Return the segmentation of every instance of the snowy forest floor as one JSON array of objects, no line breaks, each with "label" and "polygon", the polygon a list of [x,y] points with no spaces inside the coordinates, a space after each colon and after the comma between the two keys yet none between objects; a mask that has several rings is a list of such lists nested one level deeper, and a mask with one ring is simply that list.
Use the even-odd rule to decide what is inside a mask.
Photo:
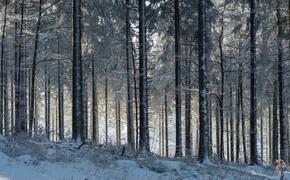
[{"label": "snowy forest floor", "polygon": [[[197,163],[193,160],[175,159],[165,159],[154,155],[146,157],[135,157],[134,153],[127,151],[121,146],[106,146],[87,144],[82,145],[68,141],[60,142],[51,142],[38,138],[33,139],[21,138],[5,138],[0,135],[0,180],[4,179],[19,180],[89,180],[96,179],[145,180],[149,179],[152,180],[156,179],[160,180],[167,179],[243,179],[281,179],[270,167],[252,166],[241,165],[222,163],[209,163],[206,165]],[[285,179],[290,179],[290,173],[285,172]]]}]

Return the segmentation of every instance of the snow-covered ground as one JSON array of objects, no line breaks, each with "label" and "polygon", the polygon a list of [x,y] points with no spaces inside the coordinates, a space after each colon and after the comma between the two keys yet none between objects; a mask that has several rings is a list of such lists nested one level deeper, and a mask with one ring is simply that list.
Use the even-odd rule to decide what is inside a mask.
[{"label": "snow-covered ground", "polygon": [[184,160],[163,159],[156,156],[140,157],[135,157],[134,153],[128,151],[121,146],[117,147],[109,146],[106,147],[87,144],[80,146],[79,144],[68,142],[57,143],[34,139],[35,140],[28,140],[24,138],[7,139],[0,136],[0,180],[4,179],[19,180],[82,180],[105,179],[136,180],[188,179],[279,179],[279,176],[269,168],[254,166],[243,166],[208,163],[207,165],[195,163],[191,160],[184,161]]}]

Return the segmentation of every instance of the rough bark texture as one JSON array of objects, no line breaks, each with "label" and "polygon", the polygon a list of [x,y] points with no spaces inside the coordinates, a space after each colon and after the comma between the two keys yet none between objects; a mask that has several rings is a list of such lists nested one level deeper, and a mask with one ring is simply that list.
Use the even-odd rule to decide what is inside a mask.
[{"label": "rough bark texture", "polygon": [[251,73],[251,77],[250,108],[250,154],[251,164],[258,164],[257,142],[257,120],[256,109],[257,105],[256,90],[256,0],[251,0],[250,3],[250,54],[251,58],[250,59]]},{"label": "rough bark texture", "polygon": [[132,103],[131,76],[131,70],[129,53],[130,39],[130,12],[129,8],[130,2],[129,0],[126,0],[126,61],[127,79],[127,141],[129,146],[133,149],[135,148],[134,126],[133,120]]},{"label": "rough bark texture", "polygon": [[278,49],[278,84],[279,88],[278,92],[279,106],[279,112],[280,132],[280,159],[284,160],[285,163],[288,164],[288,149],[287,130],[287,125],[285,116],[284,111],[284,82],[283,75],[284,77],[283,68],[283,28],[281,20],[280,5],[280,0],[277,0],[277,19],[278,33],[277,37]]},{"label": "rough bark texture", "polygon": [[138,8],[139,14],[139,120],[140,124],[139,129],[140,136],[139,141],[139,150],[141,153],[150,152],[149,138],[149,134],[148,113],[147,89],[147,68],[146,47],[146,38],[145,27],[146,29],[145,22],[145,0],[139,0]]},{"label": "rough bark texture", "polygon": [[205,9],[204,0],[199,0],[198,3],[198,29],[199,27],[198,34],[198,48],[199,70],[199,122],[200,128],[199,143],[198,159],[201,163],[202,162],[206,161],[208,158],[209,149],[208,144],[209,137],[208,136],[208,121],[207,123],[208,118],[208,114],[207,107],[208,109],[207,100],[206,73],[206,66],[205,51],[204,47],[205,33],[204,17],[206,16],[204,10]]},{"label": "rough bark texture", "polygon": [[73,133],[73,139],[76,141],[80,141],[84,142],[85,138],[83,130],[84,119],[83,118],[83,85],[82,80],[83,82],[82,67],[82,62],[81,31],[81,15],[82,17],[81,8],[81,0],[73,0],[73,68],[72,66],[73,72],[73,77],[72,84],[73,90],[72,117],[73,121],[72,125]]},{"label": "rough bark texture", "polygon": [[174,18],[175,22],[175,91],[176,111],[176,146],[175,157],[181,157],[182,155],[182,145],[181,126],[181,83],[180,74],[181,76],[180,69],[180,23],[179,4],[179,0],[175,0],[174,2],[175,16]]}]

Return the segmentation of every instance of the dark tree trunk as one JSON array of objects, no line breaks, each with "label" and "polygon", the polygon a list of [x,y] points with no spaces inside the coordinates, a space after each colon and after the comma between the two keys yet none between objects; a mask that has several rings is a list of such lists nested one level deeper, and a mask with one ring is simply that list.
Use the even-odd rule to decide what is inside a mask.
[{"label": "dark tree trunk", "polygon": [[239,86],[236,92],[236,162],[239,162],[240,148],[240,113],[241,115],[240,108],[240,96],[239,91],[240,87]]},{"label": "dark tree trunk", "polygon": [[220,132],[220,123],[219,108],[219,101],[217,98],[216,103],[215,115],[216,125],[216,152],[218,156],[220,153],[220,134],[219,136]]},{"label": "dark tree trunk", "polygon": [[263,153],[264,149],[263,134],[263,118],[261,118],[260,127],[260,136],[261,140],[260,138],[261,143],[260,141],[261,145],[261,164],[263,164],[264,155],[264,151]]},{"label": "dark tree trunk", "polygon": [[213,149],[213,142],[212,140],[213,136],[212,131],[213,133],[212,126],[212,101],[213,100],[209,99],[209,156],[212,157]]},{"label": "dark tree trunk", "polygon": [[39,0],[38,18],[36,28],[34,44],[33,60],[31,74],[31,87],[30,98],[29,103],[30,101],[29,114],[29,135],[31,138],[32,134],[32,128],[35,114],[34,112],[35,94],[35,78],[37,58],[38,47],[39,37],[39,33],[41,21],[42,12],[41,14],[42,8],[42,0]]},{"label": "dark tree trunk", "polygon": [[105,142],[107,146],[108,143],[108,80],[106,76],[105,81]]},{"label": "dark tree trunk", "polygon": [[121,144],[121,113],[120,115],[121,111],[120,109],[121,107],[120,102],[116,102],[116,144],[119,145]]},{"label": "dark tree trunk", "polygon": [[251,164],[258,164],[257,142],[257,121],[256,108],[257,104],[256,89],[256,0],[251,0],[250,3],[250,43],[251,69],[251,90],[250,95],[251,93],[250,102],[250,150]]},{"label": "dark tree trunk", "polygon": [[48,141],[50,138],[50,78],[48,74],[47,66],[47,62],[45,62],[45,128]]},{"label": "dark tree trunk", "polygon": [[208,159],[209,147],[208,141],[209,141],[208,133],[209,129],[208,124],[208,112],[207,91],[206,78],[207,80],[206,68],[205,47],[204,49],[205,41],[204,43],[205,37],[205,30],[204,32],[205,25],[204,25],[205,9],[204,0],[199,0],[198,3],[198,48],[199,70],[199,118],[200,132],[199,139],[200,137],[199,144],[198,159],[201,163]]},{"label": "dark tree trunk", "polygon": [[167,96],[167,92],[165,89],[165,103],[164,101],[165,105],[164,103],[165,108],[164,106],[165,110],[165,149],[166,157],[169,157],[169,148],[168,133],[168,105]]},{"label": "dark tree trunk", "polygon": [[131,70],[129,54],[130,38],[130,12],[129,8],[130,2],[129,0],[126,0],[126,60],[127,78],[127,141],[130,148],[134,149],[135,147],[134,127],[133,119],[132,104],[132,99],[131,80]]},{"label": "dark tree trunk", "polygon": [[191,49],[188,58],[187,56],[186,65],[186,69],[185,86],[186,86],[185,91],[185,153],[188,157],[192,156],[192,139],[191,134],[192,136],[191,129],[191,77],[190,79],[191,73],[191,64],[190,60],[191,54]]},{"label": "dark tree trunk", "polygon": [[284,113],[284,92],[283,94],[284,88],[284,82],[283,75],[284,77],[283,68],[283,26],[281,21],[280,4],[280,0],[277,0],[277,18],[278,34],[277,38],[278,48],[278,83],[279,89],[278,93],[279,105],[279,111],[280,131],[280,157],[287,165],[288,163],[288,149],[287,130],[287,125]]},{"label": "dark tree trunk", "polygon": [[180,23],[179,4],[179,0],[175,0],[174,2],[175,16],[174,18],[175,22],[175,91],[176,111],[176,146],[175,157],[182,157],[182,145],[181,126],[181,79],[180,74],[181,76],[180,69]]},{"label": "dark tree trunk", "polygon": [[97,83],[96,79],[95,68],[95,61],[96,60],[92,59],[92,116],[93,130],[93,134],[92,134],[94,142],[99,143],[99,130],[98,117],[98,111],[97,94],[97,88],[96,83]]},{"label": "dark tree trunk", "polygon": [[277,100],[278,88],[277,89],[278,84],[276,80],[274,83],[273,100],[273,119],[272,124],[273,122],[272,131],[272,162],[279,159],[278,152],[278,106],[277,108],[278,104]]},{"label": "dark tree trunk", "polygon": [[223,47],[224,33],[224,14],[226,7],[226,3],[224,3],[224,6],[222,11],[221,26],[221,33],[219,39],[219,47],[220,57],[221,83],[221,89],[219,97],[220,109],[220,146],[219,155],[220,159],[224,159],[224,105],[223,107],[224,99],[224,79],[225,75],[224,66]]},{"label": "dark tree trunk", "polygon": [[242,126],[242,134],[243,148],[244,162],[247,163],[248,163],[247,151],[246,134],[245,117],[244,108],[243,91],[243,77],[242,64],[239,64],[239,89],[237,93],[239,93],[240,101],[240,108],[239,106],[241,116]]},{"label": "dark tree trunk", "polygon": [[[1,87],[0,104],[1,102],[0,111],[0,133],[3,134],[3,122],[4,120],[4,124],[5,136],[7,136],[9,135],[8,124],[8,114],[7,116],[8,111],[7,104],[8,106],[7,99],[7,61],[5,57],[5,36],[6,28],[7,16],[7,12],[8,0],[5,0],[4,11],[4,17],[2,30],[1,47],[1,79],[0,77],[1,83]],[[2,105],[4,105],[3,109],[2,110]]]},{"label": "dark tree trunk", "polygon": [[234,161],[234,125],[233,110],[233,91],[231,86],[230,88],[230,156],[231,161]]},{"label": "dark tree trunk", "polygon": [[140,122],[139,131],[140,135],[139,142],[139,151],[144,153],[146,152],[150,152],[149,137],[149,131],[148,116],[147,111],[148,113],[147,89],[147,68],[146,47],[146,34],[145,27],[146,29],[145,20],[145,0],[139,0],[139,4],[138,8],[139,14],[139,116]]},{"label": "dark tree trunk", "polygon": [[72,66],[73,72],[73,79],[72,83],[73,91],[72,115],[73,123],[72,122],[73,135],[73,139],[76,141],[80,141],[84,142],[85,138],[83,130],[84,121],[83,116],[83,90],[82,59],[82,52],[81,41],[82,37],[81,26],[81,18],[82,14],[81,9],[81,0],[73,0],[73,68]]},{"label": "dark tree trunk", "polygon": [[272,131],[273,133],[272,125],[272,121],[271,106],[269,102],[269,109],[268,107],[269,113],[269,117],[268,115],[269,119],[269,124],[268,129],[269,135],[268,137],[269,141],[269,145],[268,147],[269,151],[268,154],[270,163],[272,160]]},{"label": "dark tree trunk", "polygon": [[[62,140],[64,139],[64,106],[63,83],[63,77],[62,79],[63,73],[63,65],[60,61],[60,58],[58,61],[58,111],[59,129],[59,139]],[[58,37],[58,55],[60,52],[60,40]]]}]

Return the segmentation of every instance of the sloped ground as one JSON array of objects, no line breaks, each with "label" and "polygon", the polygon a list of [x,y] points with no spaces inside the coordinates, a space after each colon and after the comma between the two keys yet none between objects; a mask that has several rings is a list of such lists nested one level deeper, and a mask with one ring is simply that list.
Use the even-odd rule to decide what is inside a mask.
[{"label": "sloped ground", "polygon": [[178,160],[172,160],[159,158],[155,156],[141,157],[135,157],[134,153],[128,151],[122,146],[111,146],[104,147],[91,144],[86,144],[80,145],[75,143],[67,142],[55,143],[46,141],[39,139],[28,140],[24,138],[6,139],[0,136],[0,179],[27,180],[89,180],[98,179],[143,180],[191,179],[236,179],[234,180],[243,179],[280,179],[270,168],[266,168],[255,166],[219,165],[209,163],[206,165]]}]

